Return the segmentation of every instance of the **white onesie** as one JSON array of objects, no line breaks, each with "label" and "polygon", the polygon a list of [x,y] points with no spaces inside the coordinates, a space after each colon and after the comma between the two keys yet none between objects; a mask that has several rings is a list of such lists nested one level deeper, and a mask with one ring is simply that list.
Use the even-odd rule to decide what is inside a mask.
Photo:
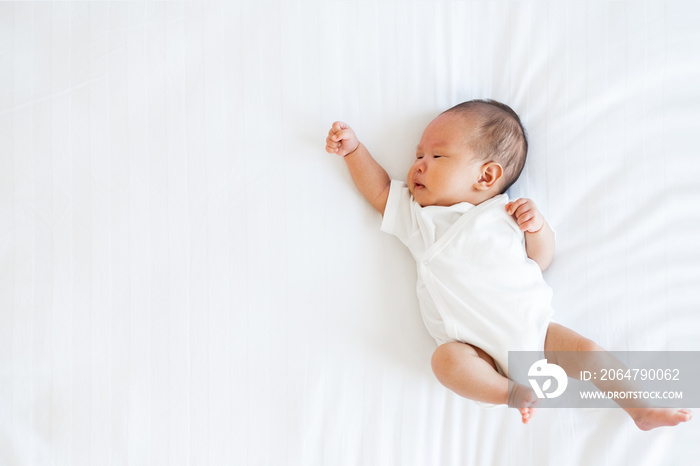
[{"label": "white onesie", "polygon": [[508,199],[506,194],[496,196],[475,206],[465,202],[448,207],[436,206],[421,207],[415,200],[404,182],[392,181],[382,223],[381,230],[398,237],[409,249],[417,263],[417,294],[424,323],[438,345],[454,340],[477,346],[493,357],[503,375],[508,376],[508,351],[543,351],[546,333],[553,311],[551,304],[552,292],[544,280],[538,265],[526,256],[523,233],[505,209]]}]

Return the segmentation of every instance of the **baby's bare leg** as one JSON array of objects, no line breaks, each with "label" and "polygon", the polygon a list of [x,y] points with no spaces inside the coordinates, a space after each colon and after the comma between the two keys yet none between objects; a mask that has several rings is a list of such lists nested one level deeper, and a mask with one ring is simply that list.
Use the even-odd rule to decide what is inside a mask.
[{"label": "baby's bare leg", "polygon": [[[555,323],[551,323],[548,328],[545,344],[545,356],[548,362],[556,364],[564,369],[568,376],[576,379],[580,378],[581,371],[595,371],[601,368],[614,369],[628,369],[621,362],[596,343],[565,327]],[[647,430],[663,426],[673,426],[691,419],[693,413],[687,409],[656,408],[642,400],[622,400],[617,402],[632,418],[640,429]],[[602,391],[637,391],[638,387],[629,381],[615,381],[595,379],[591,382]]]},{"label": "baby's bare leg", "polygon": [[[434,374],[443,385],[459,395],[472,400],[493,404],[506,404],[519,407],[523,422],[527,423],[534,413],[537,400],[535,393],[530,387],[514,384],[498,372],[493,358],[479,348],[468,344],[457,342],[452,342],[441,345],[434,353],[431,361]],[[509,384],[513,386],[513,390],[509,391]],[[509,404],[509,393],[512,399]]]}]

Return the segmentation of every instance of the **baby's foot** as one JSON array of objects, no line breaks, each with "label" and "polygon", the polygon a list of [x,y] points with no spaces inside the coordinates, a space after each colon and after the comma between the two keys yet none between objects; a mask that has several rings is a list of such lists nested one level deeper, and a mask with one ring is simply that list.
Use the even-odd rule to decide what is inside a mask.
[{"label": "baby's foot", "polygon": [[527,424],[536,412],[539,401],[534,391],[530,388],[520,384],[512,384],[509,397],[509,406],[515,407],[520,411],[523,423]]},{"label": "baby's foot", "polygon": [[647,431],[658,427],[667,426],[674,426],[680,423],[689,421],[692,417],[692,411],[688,409],[660,408],[640,408],[627,410],[628,412],[640,430]]}]

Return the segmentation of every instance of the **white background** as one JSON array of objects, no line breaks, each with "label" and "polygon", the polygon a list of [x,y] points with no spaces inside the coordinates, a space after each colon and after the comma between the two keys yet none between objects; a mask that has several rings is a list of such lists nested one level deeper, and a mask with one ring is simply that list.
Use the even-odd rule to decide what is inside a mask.
[{"label": "white background", "polygon": [[700,210],[700,90],[700,7],[695,2],[269,2],[218,3],[0,3],[0,465],[117,465],[393,465],[696,464],[700,421],[643,434],[620,410],[543,410],[525,427],[514,409],[485,410],[448,392],[433,378],[429,363],[434,344],[420,321],[414,288],[415,271],[408,251],[395,239],[379,232],[380,217],[355,189],[342,160],[324,153],[324,139],[333,120],[346,120],[393,178],[404,179],[424,126],[439,112],[466,99],[489,97],[509,103],[521,116],[531,136],[528,167],[510,195],[533,197],[557,232],[557,256],[545,277],[554,289],[555,319],[613,350],[700,350]]}]

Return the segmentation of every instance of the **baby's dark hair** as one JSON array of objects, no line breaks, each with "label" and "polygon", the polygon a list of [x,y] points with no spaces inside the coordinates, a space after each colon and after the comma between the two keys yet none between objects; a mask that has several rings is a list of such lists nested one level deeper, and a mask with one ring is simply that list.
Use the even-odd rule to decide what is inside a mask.
[{"label": "baby's dark hair", "polygon": [[495,161],[503,167],[504,172],[501,193],[505,192],[520,176],[526,160],[528,149],[527,134],[518,116],[509,106],[490,99],[484,100],[479,99],[460,103],[442,113],[456,113],[469,118],[477,118],[475,133],[469,136],[469,143],[476,156],[486,161]]}]

